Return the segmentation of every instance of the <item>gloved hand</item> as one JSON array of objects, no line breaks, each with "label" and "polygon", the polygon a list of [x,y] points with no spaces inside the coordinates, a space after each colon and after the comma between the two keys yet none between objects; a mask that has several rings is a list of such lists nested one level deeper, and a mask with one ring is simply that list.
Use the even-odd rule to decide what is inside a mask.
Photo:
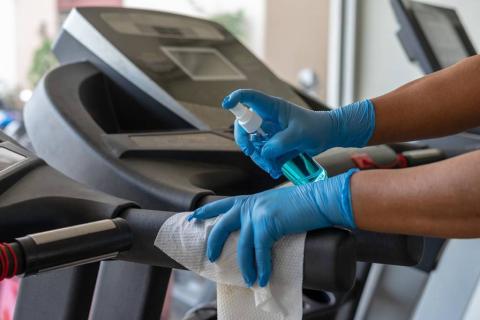
[{"label": "gloved hand", "polygon": [[246,89],[241,89],[233,92],[224,99],[222,105],[225,109],[229,109],[240,103],[244,104],[258,113],[269,125],[280,129],[264,146],[259,153],[250,141],[248,133],[236,122],[235,127],[235,140],[245,154],[273,177],[278,178],[281,174],[281,167],[286,161],[303,152],[313,156],[333,147],[361,147],[366,146],[372,135],[375,125],[375,113],[373,105],[369,100],[360,101],[347,106],[330,111],[313,111],[300,107],[282,99],[266,95],[258,91]]},{"label": "gloved hand", "polygon": [[353,169],[345,173],[325,180],[305,185],[289,187],[271,190],[249,196],[240,196],[223,199],[197,209],[188,219],[207,219],[223,215],[212,229],[208,237],[206,254],[209,260],[213,262],[219,257],[225,242],[231,233],[240,229],[240,234],[238,242],[238,263],[244,279],[248,286],[252,286],[258,278],[258,284],[263,287],[267,284],[271,273],[271,250],[275,241],[288,234],[301,233],[315,229],[333,226],[341,226],[349,228],[356,228],[352,212],[350,188],[350,178],[358,169]]}]

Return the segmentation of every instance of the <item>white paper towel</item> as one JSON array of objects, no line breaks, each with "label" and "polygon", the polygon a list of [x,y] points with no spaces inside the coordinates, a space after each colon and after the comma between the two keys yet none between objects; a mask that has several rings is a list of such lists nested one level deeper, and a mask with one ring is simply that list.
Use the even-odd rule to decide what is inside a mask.
[{"label": "white paper towel", "polygon": [[261,288],[255,284],[252,288],[247,288],[241,275],[236,259],[238,232],[233,233],[228,239],[218,260],[212,263],[205,257],[206,243],[209,232],[219,217],[204,221],[187,222],[186,218],[191,212],[176,214],[169,218],[162,226],[155,241],[155,245],[172,258],[190,270],[217,283],[217,307],[219,320],[255,319],[290,320],[302,318],[302,289],[305,234],[294,235],[282,238],[274,246],[272,254],[272,263],[273,269],[269,284],[265,288]]}]

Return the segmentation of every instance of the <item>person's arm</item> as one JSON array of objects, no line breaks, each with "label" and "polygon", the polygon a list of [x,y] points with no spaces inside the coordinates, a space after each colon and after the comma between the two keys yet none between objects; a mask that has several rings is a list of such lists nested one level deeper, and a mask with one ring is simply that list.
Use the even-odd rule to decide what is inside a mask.
[{"label": "person's arm", "polygon": [[[203,220],[223,215],[211,230],[208,240],[206,254],[212,263],[220,256],[224,243],[232,232],[240,229],[238,244],[238,262],[246,283],[250,286],[259,278],[259,286],[266,286],[271,270],[271,249],[276,241],[285,235],[333,226],[340,226],[380,232],[464,238],[480,237],[480,150],[463,156],[424,166],[397,170],[377,170],[358,172],[354,169],[326,180],[303,185],[267,191],[253,195],[228,198],[197,209],[189,218]],[[277,123],[282,129],[258,152],[248,142],[246,133],[236,129],[236,140],[247,155],[274,160],[295,150],[314,154],[335,146],[361,147],[368,143],[373,144],[403,141],[449,134],[480,125],[480,56],[475,56],[445,70],[413,82],[373,101],[366,100],[328,112],[311,112],[281,99],[250,90],[238,90],[226,97],[223,103],[224,108],[231,108],[240,102],[254,109],[265,119]],[[269,173],[276,164],[262,162],[261,166]]]},{"label": "person's arm", "polygon": [[480,54],[463,60],[453,66],[411,82],[385,95],[372,99],[375,109],[375,131],[369,142],[370,145],[385,143],[406,141],[447,135],[459,132],[469,128],[480,126]]},{"label": "person's arm", "polygon": [[375,170],[358,172],[351,177],[351,190],[352,206],[355,223],[359,229],[382,232],[418,235],[425,235],[452,238],[467,238],[480,237],[480,150],[433,164],[398,170]]},{"label": "person's arm", "polygon": [[274,123],[280,130],[258,151],[250,141],[247,132],[236,124],[235,131],[235,140],[245,154],[250,157],[262,168],[277,179],[281,174],[280,166],[293,154],[304,152],[310,155],[315,155],[333,147],[362,147],[375,144],[399,142],[442,136],[459,132],[469,128],[480,126],[480,54],[466,59],[448,68],[409,83],[385,95],[369,100],[358,101],[349,105],[326,112],[315,112],[300,107],[280,98],[270,96],[258,91],[247,89],[236,90],[228,95],[221,104],[228,110],[241,103],[251,108],[265,120]]}]

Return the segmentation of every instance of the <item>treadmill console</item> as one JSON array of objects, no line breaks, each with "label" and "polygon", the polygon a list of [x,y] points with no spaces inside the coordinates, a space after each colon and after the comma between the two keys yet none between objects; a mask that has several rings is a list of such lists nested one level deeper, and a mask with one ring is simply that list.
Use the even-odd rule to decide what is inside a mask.
[{"label": "treadmill console", "polygon": [[[448,67],[467,57],[478,54],[477,53],[455,9],[442,7],[408,0],[391,0],[395,15],[400,25],[400,29],[397,34],[402,45],[411,61],[417,61],[425,74],[428,74]],[[476,134],[480,134],[480,128],[469,129],[468,132]]]},{"label": "treadmill console", "polygon": [[392,6],[397,19],[400,25],[400,29],[397,34],[407,54],[412,61],[417,61],[424,72],[428,74],[442,69],[454,64],[460,60],[469,56],[475,55],[476,51],[465,30],[458,15],[454,9],[436,6],[409,0],[391,0]]},{"label": "treadmill console", "polygon": [[285,83],[279,79],[235,38],[219,24],[204,20],[169,13],[117,8],[78,8],[70,14],[63,27],[62,32],[54,47],[54,52],[62,63],[83,61],[88,60],[143,104],[159,112],[163,112],[177,128],[219,129],[229,127],[233,122],[233,115],[220,109],[222,99],[230,92],[239,88],[253,88],[305,105],[299,96]]}]

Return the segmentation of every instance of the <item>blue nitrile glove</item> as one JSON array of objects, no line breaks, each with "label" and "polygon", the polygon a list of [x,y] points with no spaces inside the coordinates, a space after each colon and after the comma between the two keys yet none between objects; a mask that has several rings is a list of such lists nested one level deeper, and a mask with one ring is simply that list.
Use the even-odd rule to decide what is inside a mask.
[{"label": "blue nitrile glove", "polygon": [[254,90],[246,89],[241,89],[233,92],[224,99],[222,104],[224,108],[229,109],[240,103],[249,107],[258,113],[269,125],[280,129],[264,146],[259,153],[250,142],[248,133],[236,122],[235,127],[235,140],[245,154],[273,177],[278,178],[281,174],[281,167],[286,161],[303,152],[313,156],[333,147],[361,147],[366,146],[373,133],[375,125],[375,110],[370,100],[364,100],[330,111],[314,111],[303,108],[277,97],[273,97]]},{"label": "blue nitrile glove", "polygon": [[352,211],[350,187],[350,178],[358,169],[353,169],[345,173],[322,181],[299,186],[294,186],[271,190],[249,196],[240,196],[223,199],[197,209],[188,219],[207,219],[223,215],[212,229],[208,237],[206,254],[209,260],[213,262],[219,257],[225,242],[231,233],[240,229],[240,234],[238,242],[238,263],[244,279],[248,286],[252,286],[258,278],[258,284],[263,287],[268,283],[271,272],[271,250],[274,242],[286,235],[296,233],[302,233],[310,230],[334,226],[341,226],[349,228],[355,228],[355,224]]}]

